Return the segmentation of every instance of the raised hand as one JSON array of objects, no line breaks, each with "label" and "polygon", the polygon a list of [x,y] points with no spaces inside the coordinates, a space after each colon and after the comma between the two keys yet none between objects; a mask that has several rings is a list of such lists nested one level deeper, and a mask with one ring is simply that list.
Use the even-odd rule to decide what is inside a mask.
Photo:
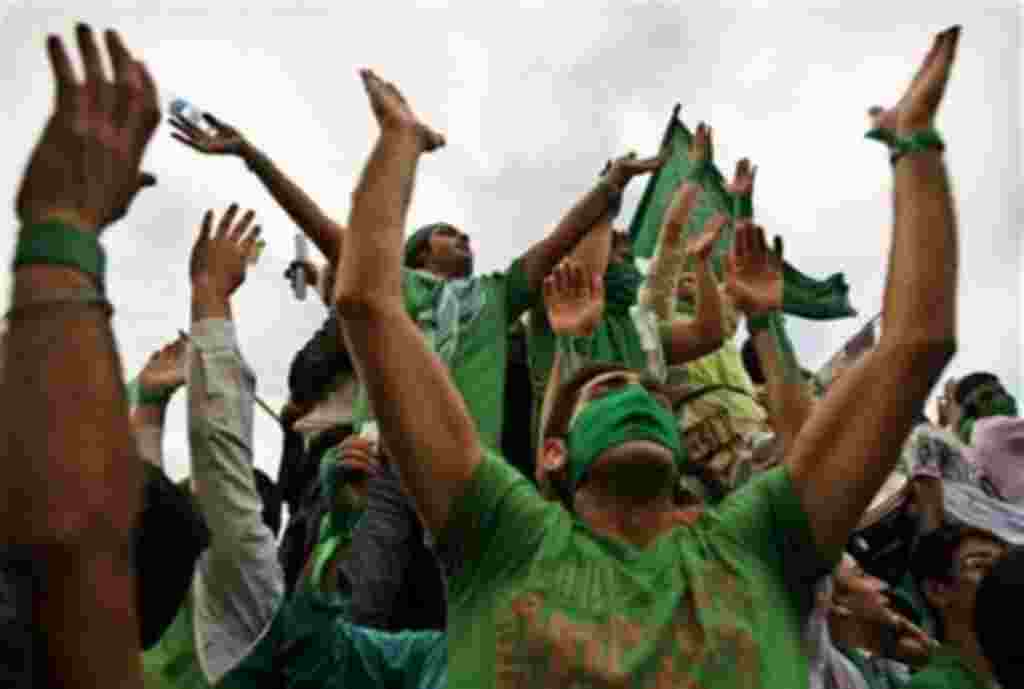
[{"label": "raised hand", "polygon": [[955,58],[960,32],[960,26],[955,26],[939,34],[935,39],[921,66],[903,95],[896,105],[887,109],[877,105],[868,110],[873,126],[900,135],[907,134],[931,127],[944,94]]},{"label": "raised hand", "polygon": [[113,82],[106,76],[101,54],[90,26],[78,24],[77,39],[84,67],[85,82],[77,82],[72,65],[60,39],[55,36],[48,37],[47,47],[56,85],[56,106],[29,161],[17,196],[16,209],[20,221],[25,225],[51,220],[64,220],[83,230],[99,232],[126,213],[137,192],[145,185],[139,169],[143,154],[160,120],[160,114],[156,86],[142,62],[135,60],[113,30],[104,33],[114,75]]},{"label": "raised hand", "polygon": [[607,164],[603,173],[607,181],[613,186],[621,190],[636,176],[654,171],[662,167],[671,156],[672,152],[671,142],[666,142],[656,156],[639,160],[635,152],[631,152],[612,161]]},{"label": "raised hand", "polygon": [[688,153],[688,157],[691,162],[696,165],[713,162],[713,149],[712,128],[704,122],[700,122],[690,142]]},{"label": "raised hand", "polygon": [[173,391],[185,384],[185,357],[187,342],[185,336],[180,336],[175,341],[165,346],[151,355],[139,375],[138,381],[143,389],[152,393],[159,393]]},{"label": "raised hand", "polygon": [[732,182],[726,185],[726,191],[732,195],[737,196],[749,196],[753,194],[754,180],[757,170],[756,166],[752,166],[749,158],[742,158],[737,164]]},{"label": "raised hand", "polygon": [[743,221],[738,225],[734,242],[725,264],[725,278],[726,292],[733,300],[738,309],[747,316],[751,316],[781,309],[783,297],[782,260],[782,242],[780,237],[775,238],[774,251],[768,251],[764,230],[748,221]]},{"label": "raised hand", "polygon": [[554,333],[560,335],[589,336],[594,332],[602,319],[604,306],[604,287],[602,277],[596,274],[587,276],[581,264],[571,260],[565,260],[556,267],[543,283],[543,293],[549,322]]},{"label": "raised hand", "polygon": [[710,258],[715,244],[728,220],[727,216],[719,211],[706,220],[702,233],[689,239],[686,248],[686,253],[688,257],[701,261],[706,261]]},{"label": "raised hand", "polygon": [[445,145],[445,138],[425,124],[416,116],[400,91],[390,82],[385,82],[370,69],[361,69],[359,73],[370,101],[373,112],[382,130],[405,130],[415,132],[418,138],[423,151],[433,151]]},{"label": "raised hand", "polygon": [[190,272],[193,288],[203,288],[219,299],[227,300],[244,281],[247,267],[247,259],[261,231],[258,225],[247,231],[254,217],[254,211],[248,210],[238,222],[233,223],[239,206],[233,203],[221,219],[214,234],[213,229],[214,213],[209,210],[205,213],[201,230],[192,250],[190,265]]},{"label": "raised hand", "polygon": [[334,497],[342,500],[349,508],[357,509],[365,506],[370,478],[377,475],[380,471],[381,466],[378,456],[378,445],[366,438],[352,434],[339,445],[340,455],[338,460],[348,494]]},{"label": "raised hand", "polygon": [[172,133],[172,137],[189,147],[201,153],[216,155],[244,155],[247,149],[251,147],[249,143],[239,131],[207,113],[203,116],[205,121],[212,127],[214,133],[209,133],[182,117],[175,115],[168,121],[176,131]]}]

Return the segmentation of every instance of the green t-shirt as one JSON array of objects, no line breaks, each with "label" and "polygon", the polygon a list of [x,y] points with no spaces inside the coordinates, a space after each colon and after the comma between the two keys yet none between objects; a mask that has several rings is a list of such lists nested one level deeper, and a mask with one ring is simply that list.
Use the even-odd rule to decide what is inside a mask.
[{"label": "green t-shirt", "polygon": [[966,664],[958,653],[946,645],[934,651],[928,664],[913,676],[906,689],[988,689],[991,685]]},{"label": "green t-shirt", "polygon": [[596,535],[558,504],[544,501],[529,482],[498,457],[487,454],[464,494],[456,500],[437,550],[449,573],[449,672],[451,689],[515,688],[556,686],[697,687],[704,689],[808,686],[809,669],[803,639],[805,622],[814,605],[814,584],[839,558],[823,559],[813,543],[810,525],[784,468],[768,471],[706,513],[691,527],[677,527],[643,550]]},{"label": "green t-shirt", "polygon": [[[500,448],[502,428],[508,329],[537,299],[537,293],[531,290],[521,260],[517,260],[504,272],[470,278],[478,282],[481,301],[479,312],[459,327],[455,352],[450,366],[453,380],[465,399],[470,413],[475,420],[482,442],[490,448]],[[420,271],[403,269],[402,290],[407,311],[414,320],[420,323],[438,307],[444,282]],[[354,409],[355,427],[359,428],[369,417],[365,391],[361,390]]]},{"label": "green t-shirt", "polygon": [[841,648],[840,650],[859,670],[870,689],[904,689],[909,682],[910,672],[906,665],[886,658],[868,655],[859,649],[849,649]]}]

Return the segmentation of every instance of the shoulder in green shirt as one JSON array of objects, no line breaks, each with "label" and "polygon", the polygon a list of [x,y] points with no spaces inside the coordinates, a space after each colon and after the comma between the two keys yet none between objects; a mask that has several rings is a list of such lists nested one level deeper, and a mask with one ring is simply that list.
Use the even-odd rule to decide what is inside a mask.
[{"label": "shoulder in green shirt", "polygon": [[[483,443],[490,448],[500,448],[502,427],[508,327],[536,301],[537,294],[530,289],[521,260],[517,260],[504,272],[470,278],[479,284],[482,301],[479,311],[466,323],[460,324],[455,351],[450,365],[453,378],[476,422]],[[403,292],[406,308],[412,318],[422,325],[438,307],[443,283],[417,271],[403,269]],[[368,419],[365,391],[361,391],[354,410],[355,423],[357,427]]]},{"label": "shoulder in green shirt", "polygon": [[456,501],[438,549],[449,568],[449,677],[451,689],[503,687],[568,686],[700,687],[706,689],[773,686],[802,688],[810,675],[803,642],[803,627],[813,605],[813,583],[833,565],[817,555],[808,521],[784,469],[766,472],[702,517],[693,527],[677,527],[643,550],[597,535],[557,504],[544,501],[531,485],[497,456],[486,455],[465,494]]}]

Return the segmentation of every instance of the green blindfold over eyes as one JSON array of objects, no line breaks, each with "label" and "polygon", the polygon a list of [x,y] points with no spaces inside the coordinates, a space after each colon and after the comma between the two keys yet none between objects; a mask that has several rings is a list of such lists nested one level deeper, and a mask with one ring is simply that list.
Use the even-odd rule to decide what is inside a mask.
[{"label": "green blindfold over eyes", "polygon": [[567,437],[568,456],[568,469],[570,489],[573,493],[585,478],[596,460],[607,450],[629,441],[645,440],[658,444],[672,451],[678,468],[686,460],[675,416],[655,400],[641,384],[630,384],[587,404],[574,421]]}]

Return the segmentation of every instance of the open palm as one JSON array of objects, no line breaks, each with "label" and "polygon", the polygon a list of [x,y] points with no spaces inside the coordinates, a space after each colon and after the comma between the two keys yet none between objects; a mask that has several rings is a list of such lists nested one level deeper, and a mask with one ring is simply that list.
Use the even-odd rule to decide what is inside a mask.
[{"label": "open palm", "polygon": [[783,298],[782,258],[782,243],[780,238],[775,238],[775,247],[773,251],[768,250],[763,229],[745,221],[737,229],[735,240],[725,263],[725,275],[726,291],[740,310],[748,316],[759,314],[781,309]]},{"label": "open palm", "polygon": [[172,137],[196,151],[207,154],[222,155],[241,155],[247,144],[246,139],[234,128],[222,122],[210,114],[204,114],[204,118],[213,128],[212,134],[205,131],[186,119],[176,115],[169,121],[176,131],[172,133]]},{"label": "open palm", "polygon": [[559,335],[588,336],[595,331],[603,316],[604,302],[604,285],[599,275],[586,276],[583,268],[574,262],[567,261],[558,265],[544,281],[543,292],[549,322],[554,333]]}]

